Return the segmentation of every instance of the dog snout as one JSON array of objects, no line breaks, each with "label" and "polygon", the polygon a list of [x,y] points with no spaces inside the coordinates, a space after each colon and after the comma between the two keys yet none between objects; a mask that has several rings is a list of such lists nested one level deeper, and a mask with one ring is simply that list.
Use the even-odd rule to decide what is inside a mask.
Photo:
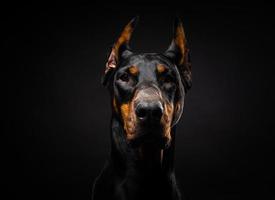
[{"label": "dog snout", "polygon": [[138,103],[135,110],[136,114],[136,115],[140,120],[145,121],[160,121],[161,118],[163,114],[163,107],[160,101],[154,102],[148,102],[145,101]]}]

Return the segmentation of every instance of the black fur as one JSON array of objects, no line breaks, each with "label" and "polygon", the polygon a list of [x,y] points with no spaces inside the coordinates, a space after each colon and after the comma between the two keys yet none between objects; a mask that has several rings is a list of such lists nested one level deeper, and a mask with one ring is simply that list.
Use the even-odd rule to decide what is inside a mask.
[{"label": "black fur", "polygon": [[[133,53],[127,48],[126,53],[120,52],[120,59],[115,69],[110,70],[105,74],[104,83],[109,89],[112,101],[112,112],[110,128],[111,144],[111,152],[103,170],[94,183],[92,199],[97,200],[151,200],[155,199],[162,200],[177,200],[182,199],[175,179],[174,166],[175,134],[176,127],[174,124],[171,130],[171,142],[161,147],[163,150],[163,159],[162,164],[157,163],[149,159],[140,158],[139,148],[135,147],[133,143],[129,143],[126,138],[121,113],[116,110],[113,105],[113,98],[117,99],[117,104],[120,105],[131,100],[134,93],[145,85],[154,85],[160,89],[163,95],[170,102],[174,104],[178,102],[183,103],[186,91],[191,87],[191,79],[187,78],[182,74],[184,71],[180,70],[182,66],[178,66],[175,60],[168,54],[147,53],[143,54],[137,54]],[[128,66],[137,66],[139,71],[138,77],[130,77],[126,85],[119,82],[121,74],[126,73]],[[164,78],[170,77],[170,80],[163,82],[163,77],[156,72],[156,66],[160,64],[165,65],[168,69]],[[151,143],[149,145],[154,149],[157,144]],[[169,54],[174,50],[169,48]],[[144,140],[138,141],[142,144]],[[176,118],[176,113],[173,117]],[[176,54],[176,48],[174,52]]]}]

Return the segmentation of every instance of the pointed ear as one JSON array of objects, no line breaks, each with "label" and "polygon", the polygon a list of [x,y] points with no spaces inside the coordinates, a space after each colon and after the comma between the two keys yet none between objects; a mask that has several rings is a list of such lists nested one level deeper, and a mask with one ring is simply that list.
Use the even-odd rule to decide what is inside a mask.
[{"label": "pointed ear", "polygon": [[191,67],[191,63],[190,59],[189,50],[187,47],[187,43],[182,23],[181,23],[180,19],[176,18],[174,25],[174,35],[171,44],[167,50],[164,54],[166,56],[174,62],[174,63],[177,67],[182,79],[183,84],[186,89],[190,89],[192,84]]},{"label": "pointed ear", "polygon": [[129,42],[134,29],[137,23],[138,19],[138,17],[135,17],[125,26],[122,32],[117,40],[113,46],[110,54],[106,63],[105,71],[103,79],[103,85],[107,85],[106,84],[110,76],[115,70],[117,68],[118,64],[121,60],[122,59],[127,57],[132,54],[132,53],[129,46]]}]

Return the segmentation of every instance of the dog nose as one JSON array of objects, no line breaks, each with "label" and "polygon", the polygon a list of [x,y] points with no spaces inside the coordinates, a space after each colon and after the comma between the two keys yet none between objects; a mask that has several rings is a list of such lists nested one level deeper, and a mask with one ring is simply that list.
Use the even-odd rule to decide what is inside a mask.
[{"label": "dog nose", "polygon": [[136,114],[136,115],[140,120],[144,120],[144,121],[148,120],[159,121],[161,119],[163,112],[163,107],[161,103],[159,102],[142,102],[137,105],[135,110]]}]

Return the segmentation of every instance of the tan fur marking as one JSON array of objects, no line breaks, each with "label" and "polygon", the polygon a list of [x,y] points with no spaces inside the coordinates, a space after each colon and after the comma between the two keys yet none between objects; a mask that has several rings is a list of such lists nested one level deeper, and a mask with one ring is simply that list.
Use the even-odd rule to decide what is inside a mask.
[{"label": "tan fur marking", "polygon": [[124,131],[125,129],[127,139],[132,139],[134,137],[135,129],[135,116],[133,110],[133,103],[131,102],[123,104],[122,103],[121,107],[120,107],[123,120],[124,126]]},{"label": "tan fur marking", "polygon": [[158,65],[157,66],[157,72],[160,74],[166,71],[167,69],[164,65],[160,64]]},{"label": "tan fur marking", "polygon": [[166,104],[165,102],[164,109],[164,113],[161,119],[161,122],[163,125],[164,136],[168,138],[170,141],[171,139],[171,133],[170,135],[171,130],[171,126],[173,115],[174,108],[173,104],[167,102]]},{"label": "tan fur marking", "polygon": [[118,110],[116,100],[117,99],[113,98],[113,105],[114,109],[118,114]]},{"label": "tan fur marking", "polygon": [[181,53],[182,54],[181,59],[179,62],[179,64],[183,64],[185,55],[186,47],[185,48],[186,44],[186,39],[183,27],[181,23],[180,24],[176,29],[176,35],[174,40],[176,44],[179,48]]},{"label": "tan fur marking", "polygon": [[122,44],[128,44],[131,37],[132,33],[134,29],[132,25],[132,22],[129,22],[125,27],[120,36],[115,44],[113,48],[113,50],[115,53],[116,59],[118,59],[118,55],[119,49]]},{"label": "tan fur marking", "polygon": [[130,68],[128,69],[130,73],[131,74],[135,76],[138,75],[139,71],[137,67],[135,66],[130,66],[132,67],[128,67]]}]

